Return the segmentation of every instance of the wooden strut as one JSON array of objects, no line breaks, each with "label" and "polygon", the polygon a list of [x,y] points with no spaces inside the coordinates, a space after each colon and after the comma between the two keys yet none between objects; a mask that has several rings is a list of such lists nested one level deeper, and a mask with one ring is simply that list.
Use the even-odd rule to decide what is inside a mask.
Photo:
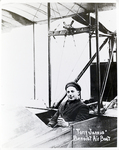
[{"label": "wooden strut", "polygon": [[[83,69],[80,73],[76,78],[74,81],[74,82],[78,82],[79,80],[83,75],[88,68],[91,64],[97,55],[97,53],[95,53],[90,60]],[[107,42],[108,40],[108,39],[107,37],[99,48],[99,52]],[[61,100],[59,101],[55,107],[56,108],[58,108],[60,104],[66,96],[66,92],[65,94]]]},{"label": "wooden strut", "polygon": [[111,48],[111,52],[110,57],[107,68],[105,74],[103,81],[102,86],[100,93],[100,104],[102,101],[103,95],[105,90],[108,77],[111,64],[113,58],[114,48],[113,50],[114,43],[113,39],[114,39],[113,35],[112,38],[111,42],[112,42]]},{"label": "wooden strut", "polygon": [[36,98],[36,78],[35,65],[35,26],[33,22],[33,65],[34,69],[33,67],[34,71],[34,101]]},{"label": "wooden strut", "polygon": [[90,33],[92,30],[92,33],[95,29],[95,26],[91,26],[90,29],[89,28],[90,27],[73,28],[70,28],[65,30],[55,31],[57,30],[51,31],[50,30],[48,35],[51,36],[55,37],[56,36],[65,36],[67,34],[68,35],[72,35],[84,33],[89,33],[89,31],[90,30]]},{"label": "wooden strut", "polygon": [[47,108],[49,107],[45,108],[37,107],[32,107],[26,106],[26,108],[32,109],[45,110],[53,110],[57,111],[57,109],[53,108]]},{"label": "wooden strut", "polygon": [[[50,36],[48,36],[48,82],[49,80],[48,85],[48,95],[49,97],[48,96],[49,102],[49,107],[51,107],[51,67],[50,54]],[[48,33],[50,30],[50,16],[51,18],[50,9],[50,3],[48,3],[48,8],[47,6],[48,10],[47,8],[48,14]]]},{"label": "wooden strut", "polygon": [[[89,21],[89,25],[90,23],[89,28],[89,59],[91,59],[92,55],[91,49],[92,45],[92,41],[91,40],[92,36],[91,31],[91,18],[90,13],[88,13]],[[90,84],[91,82],[91,67],[90,69]],[[90,85],[90,90],[91,88],[91,83]],[[91,94],[91,93],[90,92],[90,94]]]},{"label": "wooden strut", "polygon": [[97,82],[96,80],[97,84],[97,88],[98,86],[97,91],[98,108],[98,115],[100,115],[100,106],[101,108],[100,99],[100,88],[101,84],[100,69],[100,64],[99,49],[99,28],[98,13],[98,4],[95,4],[95,10],[96,24],[96,49],[97,57],[96,68],[96,72],[97,72],[96,76]]}]

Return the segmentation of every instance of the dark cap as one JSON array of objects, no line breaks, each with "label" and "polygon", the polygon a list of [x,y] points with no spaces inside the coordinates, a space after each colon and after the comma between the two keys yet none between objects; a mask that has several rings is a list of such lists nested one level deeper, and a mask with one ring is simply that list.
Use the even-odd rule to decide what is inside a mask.
[{"label": "dark cap", "polygon": [[72,86],[75,87],[78,91],[82,91],[81,90],[80,84],[79,86],[76,82],[70,82],[66,84],[65,89],[65,91],[68,87]]}]

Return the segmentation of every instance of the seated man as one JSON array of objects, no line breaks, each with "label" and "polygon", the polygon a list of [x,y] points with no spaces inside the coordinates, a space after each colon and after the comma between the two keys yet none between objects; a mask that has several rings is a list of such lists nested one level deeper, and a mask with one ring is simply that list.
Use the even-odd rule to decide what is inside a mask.
[{"label": "seated man", "polygon": [[81,121],[89,118],[89,109],[87,105],[82,102],[81,97],[81,88],[78,84],[74,82],[69,82],[71,83],[66,84],[65,88],[68,99],[68,100],[63,103],[61,103],[59,107],[57,112],[54,115],[48,124],[48,126],[53,127],[57,125],[57,126],[61,126],[65,127],[70,125],[70,123],[75,122]]}]

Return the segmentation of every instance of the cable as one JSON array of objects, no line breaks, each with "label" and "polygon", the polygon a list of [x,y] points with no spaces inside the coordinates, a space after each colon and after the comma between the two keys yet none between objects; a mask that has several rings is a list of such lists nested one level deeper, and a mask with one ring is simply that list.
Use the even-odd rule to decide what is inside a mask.
[{"label": "cable", "polygon": [[[97,55],[97,53],[95,53],[90,60],[83,69],[80,73],[76,78],[74,81],[74,82],[78,82],[79,80],[83,75],[88,68],[91,64]],[[56,106],[56,108],[59,107],[60,103],[63,101],[66,96],[66,93],[65,93],[62,99],[60,99]],[[99,48],[99,52],[107,42],[108,40],[108,39],[107,37]]]},{"label": "cable", "polygon": [[41,2],[37,10],[36,11],[35,16],[34,14],[33,22],[35,18],[37,14],[37,13],[39,10],[42,4]]},{"label": "cable", "polygon": [[55,3],[57,10],[60,16],[60,18],[63,18],[60,13],[56,3]]},{"label": "cable", "polygon": [[53,97],[56,97],[57,88],[58,86],[58,82],[61,70],[61,68],[62,60],[63,60],[62,57],[63,59],[64,48],[61,54],[61,59],[59,66],[58,75],[56,85],[55,92],[55,96]]},{"label": "cable", "polygon": [[55,11],[52,4],[51,5],[52,9],[55,17],[56,17]]},{"label": "cable", "polygon": [[[72,10],[75,4],[71,7]],[[65,15],[68,15],[70,11],[70,9],[67,14]]]},{"label": "cable", "polygon": [[[87,41],[83,49],[82,50],[81,54],[78,58],[74,66],[66,80],[67,83],[69,79],[75,68],[77,64],[84,52],[85,49],[86,51],[86,46],[88,43],[88,41]],[[58,95],[62,95],[61,94],[62,92],[62,88],[61,90]],[[71,58],[67,59],[70,60],[70,59]],[[72,56],[71,55],[71,57],[72,57]],[[67,62],[66,63],[67,65]],[[58,97],[59,97],[60,96],[58,96]]]},{"label": "cable", "polygon": [[83,49],[82,50],[81,54],[78,58],[75,64],[74,65],[73,69],[72,69],[70,74],[67,80],[67,82],[73,72],[75,68],[78,63],[78,62],[86,49],[86,47],[89,42],[90,41],[87,41]]}]

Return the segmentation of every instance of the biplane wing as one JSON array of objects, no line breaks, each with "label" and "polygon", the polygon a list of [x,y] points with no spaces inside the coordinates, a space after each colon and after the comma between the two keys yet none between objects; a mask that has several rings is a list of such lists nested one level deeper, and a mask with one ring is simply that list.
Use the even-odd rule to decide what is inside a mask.
[{"label": "biplane wing", "polygon": [[[32,23],[42,24],[47,23],[48,18],[47,13],[48,15],[48,10],[47,3],[3,3],[2,6],[2,31],[8,31],[16,27],[24,26],[34,24]],[[95,3],[50,3],[50,13],[51,11],[50,20],[52,21],[56,21],[54,20],[70,17],[74,17],[76,20],[76,15],[80,13],[96,12],[95,11]],[[99,3],[98,6],[99,11],[103,11],[113,9],[115,9],[116,5],[116,3]]]}]

